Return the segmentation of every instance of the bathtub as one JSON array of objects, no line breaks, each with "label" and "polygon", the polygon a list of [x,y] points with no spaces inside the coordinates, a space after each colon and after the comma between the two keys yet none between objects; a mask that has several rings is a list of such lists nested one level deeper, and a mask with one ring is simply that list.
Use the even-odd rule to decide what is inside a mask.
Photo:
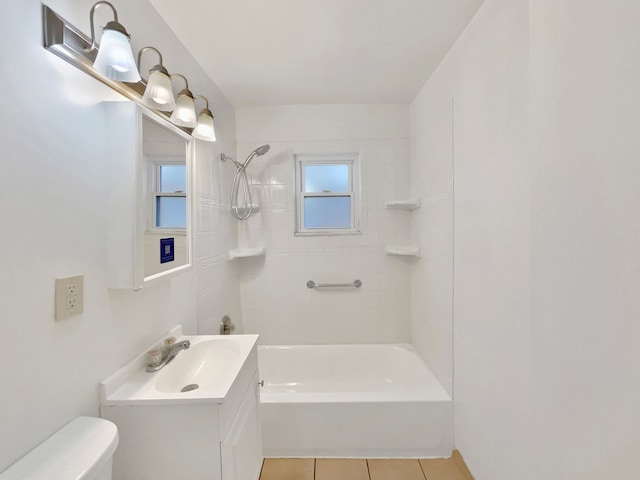
[{"label": "bathtub", "polygon": [[422,458],[450,456],[453,448],[453,422],[451,398],[410,345],[312,345],[308,346],[258,346],[259,375],[264,382],[260,395],[260,407],[264,453],[266,457],[349,457],[372,458]]}]

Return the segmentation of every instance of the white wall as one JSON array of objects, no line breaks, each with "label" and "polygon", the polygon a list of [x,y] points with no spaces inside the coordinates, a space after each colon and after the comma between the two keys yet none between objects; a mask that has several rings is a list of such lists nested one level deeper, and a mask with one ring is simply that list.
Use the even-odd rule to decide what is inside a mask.
[{"label": "white wall", "polygon": [[[528,285],[529,271],[527,109],[528,5],[526,1],[487,1],[447,57],[413,102],[412,168],[414,193],[427,199],[427,207],[418,215],[417,230],[421,243],[434,253],[430,262],[413,268],[413,338],[432,368],[446,385],[450,375],[452,334],[454,341],[454,374],[455,442],[478,480],[525,478],[528,455],[527,443],[530,396]],[[453,290],[451,280],[452,244],[454,253]]]},{"label": "white wall", "polygon": [[540,478],[586,479],[609,478],[638,478],[640,463],[635,447],[640,443],[640,370],[639,366],[640,319],[640,254],[638,249],[640,234],[640,140],[639,129],[640,95],[640,4],[634,0],[613,0],[604,4],[595,0],[564,0],[559,6],[554,2],[531,2],[531,86],[534,158],[531,173],[531,244],[532,326],[535,367],[534,388],[536,405],[540,408],[539,424],[544,437]]},{"label": "white wall", "polygon": [[[392,105],[301,105],[276,107],[240,108],[236,111],[238,156],[241,161],[256,147],[266,143],[272,145],[269,153],[253,160],[248,170],[261,210],[247,221],[239,223],[240,246],[266,246],[267,257],[235,260],[240,268],[243,322],[247,331],[261,334],[261,342],[267,344],[409,342],[410,261],[382,253],[384,244],[410,243],[410,213],[383,209],[385,200],[409,198],[409,180],[408,107]],[[362,234],[348,236],[294,237],[293,153],[350,152],[360,153],[363,200],[362,205]],[[350,282],[358,277],[364,286],[360,290],[311,291],[305,286],[308,279],[323,283]]]},{"label": "white wall", "polygon": [[[446,171],[447,155],[431,154],[423,146],[440,130],[446,131],[445,99],[453,98],[454,218],[454,284],[453,299],[455,440],[477,480],[635,478],[640,467],[634,448],[640,440],[637,410],[640,399],[640,372],[635,368],[640,334],[637,319],[640,303],[634,287],[640,280],[640,258],[636,248],[640,223],[637,213],[640,141],[637,132],[640,68],[640,5],[630,0],[607,2],[568,0],[563,2],[488,0],[412,105],[415,136],[411,170]],[[413,329],[416,344],[449,339],[429,323],[429,316]],[[429,276],[414,268],[413,296],[430,294]],[[425,194],[447,182],[433,186],[418,178]]]},{"label": "white wall", "polygon": [[[176,323],[192,334],[210,315],[202,310],[212,307],[221,291],[232,301],[238,297],[237,289],[214,284],[213,278],[229,267],[211,260],[224,249],[211,243],[236,242],[228,221],[217,208],[200,208],[195,253],[198,264],[189,272],[138,291],[111,291],[106,288],[106,183],[105,142],[106,134],[100,106],[101,101],[119,99],[117,94],[42,48],[41,3],[34,0],[13,3],[9,14],[1,16],[0,25],[9,40],[0,44],[0,55],[8,68],[4,70],[0,98],[0,134],[2,174],[0,178],[1,240],[0,296],[2,307],[2,345],[0,412],[0,471],[77,415],[98,415],[98,383]],[[149,43],[160,47],[168,68],[188,75],[194,92],[208,95],[216,115],[220,145],[200,145],[197,169],[201,182],[196,189],[200,204],[219,202],[223,195],[212,180],[219,174],[218,163],[211,160],[216,150],[235,147],[234,112],[145,0],[119,3],[120,20],[133,35],[134,51]],[[59,322],[54,321],[54,278],[79,273],[84,273],[85,306],[83,315]],[[89,30],[88,13],[93,1],[52,0],[49,5],[85,32]],[[102,26],[109,17],[101,8],[95,20]]]}]

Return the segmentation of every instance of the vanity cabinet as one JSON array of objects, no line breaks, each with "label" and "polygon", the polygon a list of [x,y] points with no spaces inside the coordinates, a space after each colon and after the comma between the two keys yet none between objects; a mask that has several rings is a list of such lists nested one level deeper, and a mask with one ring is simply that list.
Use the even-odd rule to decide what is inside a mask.
[{"label": "vanity cabinet", "polygon": [[118,401],[111,405],[102,405],[100,411],[103,418],[113,421],[118,426],[120,441],[114,457],[114,478],[121,480],[172,480],[179,479],[202,480],[258,480],[263,460],[259,408],[259,378],[257,360],[257,349],[254,345],[224,399],[214,400],[203,398],[177,402],[173,399],[160,397],[146,400]]}]

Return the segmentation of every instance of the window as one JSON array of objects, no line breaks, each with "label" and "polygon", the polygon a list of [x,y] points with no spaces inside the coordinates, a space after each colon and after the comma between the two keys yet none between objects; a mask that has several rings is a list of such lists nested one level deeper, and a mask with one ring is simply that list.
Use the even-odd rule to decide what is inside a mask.
[{"label": "window", "polygon": [[357,154],[325,155],[297,154],[295,158],[296,176],[296,213],[297,219],[296,234],[308,235],[319,234],[341,234],[358,233],[358,204],[359,184]]},{"label": "window", "polygon": [[186,229],[187,218],[186,179],[186,166],[184,161],[173,161],[165,160],[153,162],[154,170],[153,196],[152,200],[153,214],[152,216],[154,229]]}]

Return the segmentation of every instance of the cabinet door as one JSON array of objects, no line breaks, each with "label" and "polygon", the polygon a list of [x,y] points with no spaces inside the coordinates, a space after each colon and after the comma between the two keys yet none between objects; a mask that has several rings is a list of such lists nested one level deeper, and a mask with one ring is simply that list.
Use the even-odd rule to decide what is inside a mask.
[{"label": "cabinet door", "polygon": [[258,377],[256,373],[250,384],[227,437],[222,443],[221,448],[223,480],[255,480],[259,478],[263,458],[259,412]]}]

